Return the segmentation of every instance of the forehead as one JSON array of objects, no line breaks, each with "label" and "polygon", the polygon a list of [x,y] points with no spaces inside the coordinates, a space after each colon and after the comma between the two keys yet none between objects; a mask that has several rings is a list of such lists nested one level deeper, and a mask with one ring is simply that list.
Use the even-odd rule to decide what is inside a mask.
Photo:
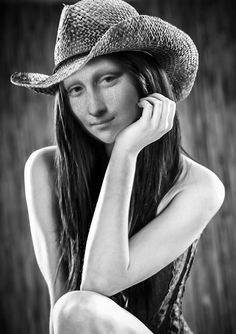
[{"label": "forehead", "polygon": [[98,75],[106,72],[113,71],[119,71],[124,70],[124,67],[121,62],[119,62],[116,58],[112,56],[107,55],[105,56],[100,56],[95,58],[91,60],[84,66],[69,77],[64,80],[64,83],[68,83],[72,80],[77,79],[82,80],[91,77],[89,76]]},{"label": "forehead", "polygon": [[120,61],[119,62],[118,57],[116,57],[113,55],[102,55],[104,56],[99,56],[94,58],[87,63],[83,68],[84,69],[94,68],[99,67],[105,66],[116,67],[121,67],[122,65]]}]

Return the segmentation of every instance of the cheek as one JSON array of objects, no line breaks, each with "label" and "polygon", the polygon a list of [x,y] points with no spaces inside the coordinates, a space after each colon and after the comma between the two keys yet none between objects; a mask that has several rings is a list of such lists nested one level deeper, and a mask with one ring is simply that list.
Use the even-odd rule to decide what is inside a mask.
[{"label": "cheek", "polygon": [[133,86],[129,87],[122,87],[122,89],[118,89],[113,91],[109,96],[110,104],[112,109],[114,108],[119,115],[123,118],[125,118],[131,121],[133,120],[138,116],[139,112],[139,107],[138,109],[137,103],[139,99],[139,97],[136,91]]},{"label": "cheek", "polygon": [[70,101],[70,106],[73,113],[79,120],[83,121],[85,117],[85,113],[83,112],[84,110],[84,106],[82,109],[82,105],[84,105],[79,101],[78,101],[75,99],[74,99]]}]

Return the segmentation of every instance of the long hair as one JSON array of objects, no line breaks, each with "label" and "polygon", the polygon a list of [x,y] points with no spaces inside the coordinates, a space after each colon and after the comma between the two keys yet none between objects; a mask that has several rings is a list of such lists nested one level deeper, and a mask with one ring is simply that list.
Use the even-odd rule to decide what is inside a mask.
[{"label": "long hair", "polygon": [[[79,290],[81,281],[84,254],[87,237],[107,165],[109,161],[105,153],[104,144],[89,135],[72,112],[64,88],[60,85],[55,102],[55,118],[57,153],[56,158],[57,180],[57,192],[60,215],[58,230],[59,245],[61,256],[59,264],[63,269],[66,280],[66,291]],[[145,147],[139,154],[137,159],[129,212],[129,239],[156,216],[158,204],[171,187],[175,184],[182,171],[181,146],[181,141],[178,117],[176,112],[172,129],[158,140]],[[161,69],[154,57],[146,53],[145,52],[121,52],[109,55],[124,65],[133,78],[140,98],[157,91],[170,99],[175,100],[172,90],[165,71]],[[129,309],[134,313],[140,299],[146,300],[146,312],[150,315],[151,310],[148,309],[148,299],[152,292],[152,277],[129,288],[122,292],[110,297],[123,307],[124,301],[128,301]]]}]

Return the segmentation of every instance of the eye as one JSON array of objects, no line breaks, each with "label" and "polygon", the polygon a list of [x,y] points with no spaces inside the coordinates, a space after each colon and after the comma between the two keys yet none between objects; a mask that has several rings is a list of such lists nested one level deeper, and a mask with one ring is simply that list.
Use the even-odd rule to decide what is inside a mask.
[{"label": "eye", "polygon": [[116,78],[113,76],[108,76],[103,79],[107,82],[110,82],[114,80]]},{"label": "eye", "polygon": [[116,75],[109,75],[105,76],[101,79],[101,83],[102,85],[109,86],[115,84],[118,78],[118,76]]},{"label": "eye", "polygon": [[82,91],[82,87],[80,86],[74,86],[70,88],[67,90],[69,96],[73,96],[71,97],[78,96]]}]

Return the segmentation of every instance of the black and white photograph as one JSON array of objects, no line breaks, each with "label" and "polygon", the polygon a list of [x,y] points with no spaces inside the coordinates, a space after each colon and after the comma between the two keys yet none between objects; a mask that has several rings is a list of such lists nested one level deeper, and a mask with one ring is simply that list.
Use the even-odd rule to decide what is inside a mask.
[{"label": "black and white photograph", "polygon": [[235,7],[232,0],[1,0],[0,147],[1,174],[0,179],[0,334],[236,334],[236,48]]}]

